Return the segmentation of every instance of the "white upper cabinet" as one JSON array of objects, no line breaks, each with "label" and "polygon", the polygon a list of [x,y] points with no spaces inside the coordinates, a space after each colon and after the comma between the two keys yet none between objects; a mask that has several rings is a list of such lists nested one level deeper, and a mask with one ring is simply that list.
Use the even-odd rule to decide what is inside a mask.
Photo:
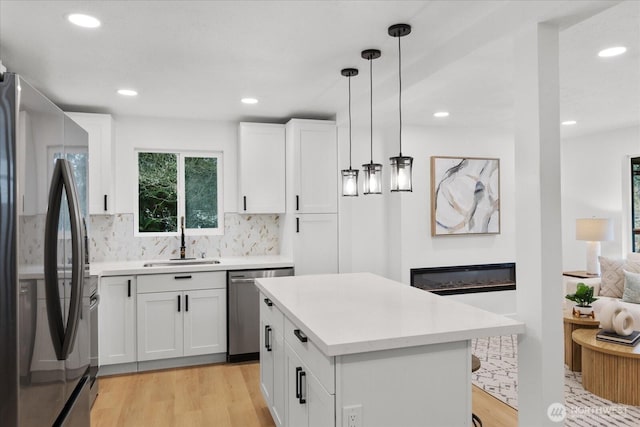
[{"label": "white upper cabinet", "polygon": [[115,167],[115,146],[112,116],[105,114],[81,113],[65,113],[88,132],[89,140],[89,214],[115,214]]},{"label": "white upper cabinet", "polygon": [[239,195],[238,202],[238,213],[285,213],[285,126],[278,124],[240,123],[239,127],[238,180]]},{"label": "white upper cabinet", "polygon": [[292,119],[286,124],[287,138],[293,150],[294,175],[293,179],[294,213],[337,213],[338,185],[337,148],[337,134],[335,122],[328,121]]}]

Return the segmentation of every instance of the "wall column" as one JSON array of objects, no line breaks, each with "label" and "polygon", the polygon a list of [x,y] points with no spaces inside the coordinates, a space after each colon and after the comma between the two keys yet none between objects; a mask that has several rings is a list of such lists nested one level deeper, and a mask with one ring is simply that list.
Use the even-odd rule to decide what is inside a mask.
[{"label": "wall column", "polygon": [[526,323],[526,333],[518,338],[518,405],[520,426],[547,426],[558,425],[547,416],[548,405],[564,402],[564,380],[562,322],[562,257],[559,98],[558,28],[549,24],[537,24],[521,31],[515,38],[515,152],[517,300],[518,318]]}]

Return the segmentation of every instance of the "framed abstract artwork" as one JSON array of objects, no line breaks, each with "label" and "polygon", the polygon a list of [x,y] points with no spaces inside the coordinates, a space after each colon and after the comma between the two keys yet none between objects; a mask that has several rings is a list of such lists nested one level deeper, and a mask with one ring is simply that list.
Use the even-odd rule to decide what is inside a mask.
[{"label": "framed abstract artwork", "polygon": [[431,236],[481,234],[500,234],[500,167],[499,159],[493,158],[458,157],[440,157],[432,156],[431,161]]}]

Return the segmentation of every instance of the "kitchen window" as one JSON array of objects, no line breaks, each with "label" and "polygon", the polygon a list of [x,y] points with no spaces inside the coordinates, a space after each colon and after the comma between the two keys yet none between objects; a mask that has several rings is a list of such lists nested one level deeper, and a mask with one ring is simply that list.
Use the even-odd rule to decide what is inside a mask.
[{"label": "kitchen window", "polygon": [[223,234],[222,184],[222,153],[160,152],[137,151],[138,193],[135,220],[136,234],[148,236],[161,235],[180,235],[180,219],[184,217],[185,225],[185,234],[194,235],[208,235]]}]

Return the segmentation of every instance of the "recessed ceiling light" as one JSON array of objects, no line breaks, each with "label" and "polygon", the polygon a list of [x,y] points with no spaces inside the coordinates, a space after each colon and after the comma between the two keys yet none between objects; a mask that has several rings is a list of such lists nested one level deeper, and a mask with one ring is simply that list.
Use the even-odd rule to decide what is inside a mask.
[{"label": "recessed ceiling light", "polygon": [[259,101],[255,98],[242,98],[241,101],[242,103],[247,104],[257,104],[258,102]]},{"label": "recessed ceiling light", "polygon": [[124,96],[128,96],[130,97],[137,96],[138,94],[138,92],[134,90],[130,89],[119,89],[118,91],[117,89],[117,93]]},{"label": "recessed ceiling light", "polygon": [[598,54],[599,57],[612,57],[620,55],[626,52],[627,48],[623,46],[619,46],[615,47],[612,47],[601,50]]},{"label": "recessed ceiling light", "polygon": [[433,116],[437,118],[442,118],[447,117],[451,114],[450,113],[445,111],[441,111],[433,114]]},{"label": "recessed ceiling light", "polygon": [[565,126],[569,126],[577,124],[577,121],[573,120],[566,120],[568,121],[563,121],[561,124]]},{"label": "recessed ceiling light", "polygon": [[92,16],[84,14],[70,14],[67,18],[70,22],[78,26],[86,28],[95,28],[100,27],[101,23],[98,19]]}]

